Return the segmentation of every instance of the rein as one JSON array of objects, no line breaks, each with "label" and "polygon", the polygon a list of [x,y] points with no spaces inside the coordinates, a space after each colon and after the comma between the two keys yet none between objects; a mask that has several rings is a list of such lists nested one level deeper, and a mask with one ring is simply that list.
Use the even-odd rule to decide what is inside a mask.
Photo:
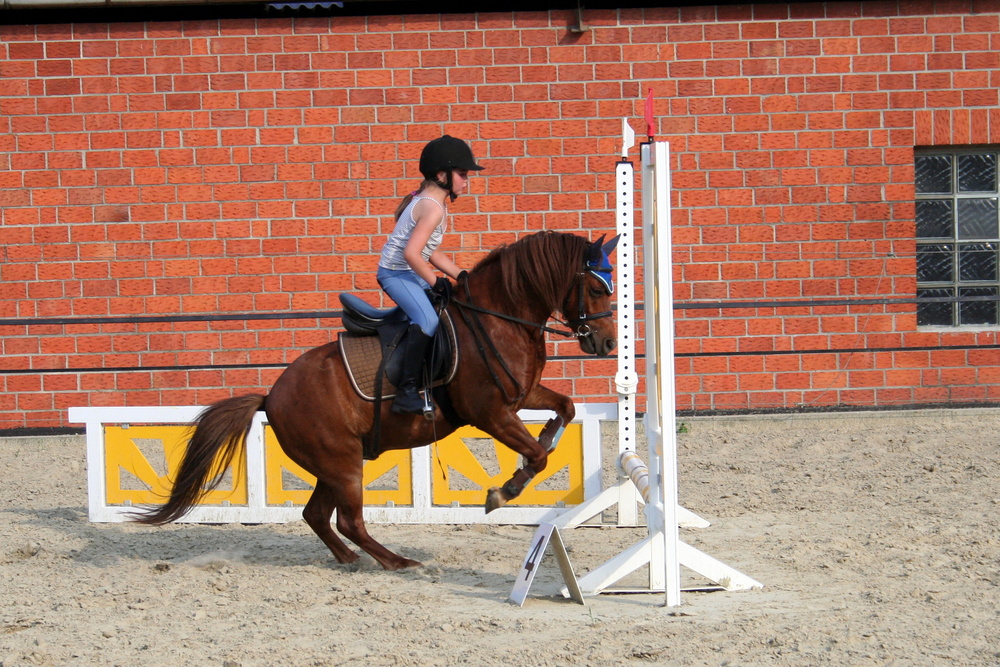
[{"label": "rein", "polygon": [[[473,335],[480,355],[491,375],[495,384],[499,387],[508,403],[513,403],[525,397],[526,391],[510,369],[483,326],[482,322],[476,313],[481,313],[494,315],[536,326],[535,323],[508,316],[475,306],[471,302],[471,294],[468,283],[468,278],[466,275],[462,285],[469,303],[452,300],[458,307],[467,326]],[[493,355],[498,361],[505,374],[513,384],[517,392],[517,396],[511,396],[489,362],[483,343],[484,339]],[[467,309],[473,311],[470,319]]]},{"label": "rein", "polygon": [[[480,307],[470,302],[465,302],[454,299],[450,301],[463,310],[467,309],[479,313],[490,315],[502,319],[525,325],[542,331],[559,335],[569,338],[575,338],[590,336],[590,331],[582,332],[576,332],[568,330],[562,330],[519,318],[499,312]],[[569,325],[569,322],[561,324]]]},{"label": "rein", "polygon": [[[461,309],[466,309],[528,326],[542,331],[559,335],[568,338],[583,338],[591,335],[591,330],[587,322],[612,316],[613,312],[609,311],[593,314],[587,314],[584,309],[584,297],[582,283],[579,292],[578,318],[568,319],[564,322],[556,318],[552,318],[565,326],[570,327],[577,324],[576,330],[562,330],[499,312],[480,307],[472,303],[466,276],[463,285],[466,293],[467,303],[453,298],[451,302]],[[576,277],[581,278],[585,275],[581,273]]]}]

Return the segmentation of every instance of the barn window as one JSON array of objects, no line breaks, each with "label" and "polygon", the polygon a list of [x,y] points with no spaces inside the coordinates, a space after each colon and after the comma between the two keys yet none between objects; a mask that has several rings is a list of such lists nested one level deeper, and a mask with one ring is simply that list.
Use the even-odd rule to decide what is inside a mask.
[{"label": "barn window", "polygon": [[998,297],[1000,293],[1000,272],[997,265],[1000,252],[1000,230],[998,220],[998,149],[954,149],[917,151],[915,158],[917,262],[917,298],[927,302],[918,302],[918,326],[985,326],[998,324]]}]

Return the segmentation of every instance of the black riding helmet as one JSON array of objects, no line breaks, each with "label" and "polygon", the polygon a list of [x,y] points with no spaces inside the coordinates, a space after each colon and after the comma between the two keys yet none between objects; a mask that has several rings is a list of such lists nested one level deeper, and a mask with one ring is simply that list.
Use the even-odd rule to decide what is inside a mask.
[{"label": "black riding helmet", "polygon": [[[452,191],[452,169],[476,171],[485,169],[476,163],[471,148],[462,140],[449,135],[445,135],[437,139],[430,141],[424,148],[421,154],[419,169],[424,178],[433,182],[448,191],[450,197],[453,201],[457,196]],[[437,181],[437,174],[442,171],[447,173],[446,182]]]}]

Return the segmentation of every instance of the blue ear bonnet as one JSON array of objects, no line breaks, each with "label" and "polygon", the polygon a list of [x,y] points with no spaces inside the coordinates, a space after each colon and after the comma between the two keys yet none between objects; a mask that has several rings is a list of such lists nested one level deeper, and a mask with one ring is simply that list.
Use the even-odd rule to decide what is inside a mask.
[{"label": "blue ear bonnet", "polygon": [[612,268],[607,254],[602,251],[601,255],[601,259],[594,263],[588,263],[588,272],[600,281],[604,286],[610,295],[614,293],[614,285]]},{"label": "blue ear bonnet", "polygon": [[614,251],[619,239],[618,235],[606,243],[603,243],[604,237],[603,236],[591,246],[590,257],[586,265],[587,272],[596,278],[602,283],[609,294],[614,294],[613,268],[610,262],[609,254]]}]

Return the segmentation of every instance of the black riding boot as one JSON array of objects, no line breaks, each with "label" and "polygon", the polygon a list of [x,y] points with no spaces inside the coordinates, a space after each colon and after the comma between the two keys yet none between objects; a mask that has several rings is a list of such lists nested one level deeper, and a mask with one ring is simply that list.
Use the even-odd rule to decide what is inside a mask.
[{"label": "black riding boot", "polygon": [[402,378],[397,389],[397,393],[392,405],[392,412],[406,414],[422,414],[424,406],[424,402],[419,393],[419,381],[428,346],[433,338],[423,333],[419,325],[411,324],[408,332],[404,357],[402,361]]}]

